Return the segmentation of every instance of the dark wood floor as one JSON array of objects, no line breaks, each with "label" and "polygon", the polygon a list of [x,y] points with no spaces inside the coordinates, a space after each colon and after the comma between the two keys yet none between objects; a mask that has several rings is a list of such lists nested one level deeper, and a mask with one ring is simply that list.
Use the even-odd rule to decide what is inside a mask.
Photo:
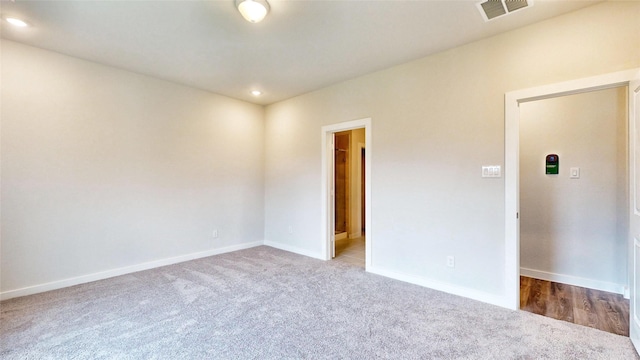
[{"label": "dark wood floor", "polygon": [[622,295],[557,283],[525,277],[520,277],[520,289],[521,295],[520,306],[521,310],[602,330],[620,335],[629,336],[629,300],[625,299]]}]

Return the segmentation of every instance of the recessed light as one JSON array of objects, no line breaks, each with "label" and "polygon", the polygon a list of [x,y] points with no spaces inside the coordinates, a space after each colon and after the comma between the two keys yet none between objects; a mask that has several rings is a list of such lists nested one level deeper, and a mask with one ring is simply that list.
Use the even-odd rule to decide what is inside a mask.
[{"label": "recessed light", "polygon": [[251,91],[251,94],[255,96],[259,96],[262,95],[262,92],[258,90],[255,90]]},{"label": "recessed light", "polygon": [[28,25],[25,21],[15,18],[7,17],[6,20],[9,23],[15,26],[20,27],[27,27]]}]

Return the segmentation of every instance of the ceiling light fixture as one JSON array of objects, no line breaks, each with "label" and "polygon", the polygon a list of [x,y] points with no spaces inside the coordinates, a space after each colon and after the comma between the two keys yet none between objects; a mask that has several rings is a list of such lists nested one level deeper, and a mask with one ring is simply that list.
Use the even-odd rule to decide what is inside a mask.
[{"label": "ceiling light fixture", "polygon": [[235,0],[235,4],[239,11],[246,20],[252,23],[256,23],[262,21],[271,8],[266,0]]},{"label": "ceiling light fixture", "polygon": [[28,25],[25,21],[15,18],[8,17],[4,19],[11,24],[18,27],[27,27]]},{"label": "ceiling light fixture", "polygon": [[261,91],[257,90],[253,90],[252,89],[251,94],[255,96],[259,96],[263,93]]}]

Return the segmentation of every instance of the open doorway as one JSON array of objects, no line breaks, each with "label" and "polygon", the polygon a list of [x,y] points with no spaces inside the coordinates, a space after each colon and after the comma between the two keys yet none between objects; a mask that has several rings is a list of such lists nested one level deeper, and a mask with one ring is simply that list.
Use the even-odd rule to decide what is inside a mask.
[{"label": "open doorway", "polygon": [[502,300],[505,307],[520,309],[520,171],[519,148],[520,106],[527,102],[624,86],[628,86],[628,161],[629,201],[627,205],[629,209],[627,243],[627,275],[625,293],[630,299],[630,312],[629,316],[630,338],[636,349],[640,349],[640,317],[638,311],[640,307],[640,250],[640,177],[637,172],[640,168],[640,116],[640,68],[617,72],[505,93],[505,255],[505,296]]},{"label": "open doorway", "polygon": [[553,318],[625,336],[629,334],[629,301],[622,296],[627,282],[628,193],[627,128],[627,86],[622,86],[526,102],[520,105],[519,161],[520,169],[520,252],[521,294],[520,309]]},{"label": "open doorway", "polygon": [[365,138],[365,128],[351,130],[334,133],[334,212],[335,260],[365,268],[365,258],[366,238],[362,231],[363,225],[366,190],[364,186],[362,171],[366,165]]},{"label": "open doorway", "polygon": [[337,241],[349,238],[351,207],[353,206],[351,185],[352,179],[353,152],[351,148],[353,130],[338,132],[334,134],[334,187],[335,191],[334,212],[334,234]]},{"label": "open doorway", "polygon": [[[366,118],[322,127],[322,231],[322,246],[326,261],[330,260],[339,255],[343,255],[345,261],[362,266],[366,269],[372,265],[372,254],[373,232],[371,226],[371,165],[372,154],[371,119]],[[366,229],[366,239],[363,230]]]}]

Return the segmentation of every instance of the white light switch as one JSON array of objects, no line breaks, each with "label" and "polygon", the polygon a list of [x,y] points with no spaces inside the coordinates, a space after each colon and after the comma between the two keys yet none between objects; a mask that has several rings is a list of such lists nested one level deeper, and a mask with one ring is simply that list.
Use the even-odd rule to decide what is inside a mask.
[{"label": "white light switch", "polygon": [[570,168],[570,178],[575,179],[581,178],[580,177],[580,168],[578,167],[572,167],[574,168]]},{"label": "white light switch", "polygon": [[497,178],[501,177],[501,166],[497,165],[499,166],[482,166],[482,177],[485,178]]}]

